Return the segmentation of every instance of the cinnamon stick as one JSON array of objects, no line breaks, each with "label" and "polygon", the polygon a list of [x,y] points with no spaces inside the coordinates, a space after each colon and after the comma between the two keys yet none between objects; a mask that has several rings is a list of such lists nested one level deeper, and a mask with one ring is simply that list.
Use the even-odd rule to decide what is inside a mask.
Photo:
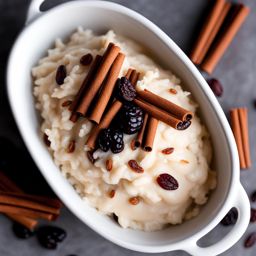
[{"label": "cinnamon stick", "polygon": [[104,112],[113,92],[115,84],[122,66],[125,56],[124,54],[120,53],[119,53],[114,62],[110,70],[103,87],[99,97],[94,107],[92,112],[88,118],[89,120],[93,121],[98,124],[99,123]]},{"label": "cinnamon stick", "polygon": [[148,119],[148,115],[149,114],[145,113],[143,121],[143,125],[139,132],[138,133],[137,137],[135,141],[135,147],[137,148],[141,146],[143,140],[144,134],[145,136],[145,131]]},{"label": "cinnamon stick", "polygon": [[148,152],[151,152],[153,147],[154,142],[157,129],[158,124],[158,120],[150,116],[148,121],[147,123],[146,130],[143,142],[143,149]]},{"label": "cinnamon stick", "polygon": [[237,146],[239,156],[240,164],[241,169],[245,169],[250,167],[251,165],[250,151],[249,142],[248,126],[247,113],[247,109],[245,108],[238,108],[234,109],[231,109],[230,114],[231,126],[233,131]]},{"label": "cinnamon stick", "polygon": [[248,121],[248,116],[247,109],[245,108],[241,108],[237,110],[239,111],[238,112],[239,118],[241,130],[241,134],[243,149],[245,160],[246,166],[247,168],[251,167],[251,160],[250,153],[249,138]]},{"label": "cinnamon stick", "polygon": [[129,79],[132,73],[133,69],[129,68],[125,76],[128,80]]},{"label": "cinnamon stick", "polygon": [[157,95],[145,89],[146,90],[137,91],[137,95],[142,99],[167,112],[174,116],[178,119],[184,121],[192,119],[193,115],[193,113],[192,112],[181,107]]},{"label": "cinnamon stick", "polygon": [[132,85],[135,87],[137,82],[139,78],[140,73],[135,70],[133,70],[129,79]]},{"label": "cinnamon stick", "polygon": [[85,78],[81,86],[72,103],[69,108],[70,111],[74,111],[78,106],[78,105],[81,100],[81,98],[84,93],[86,88],[88,89],[89,83],[90,83],[92,79],[95,75],[102,59],[102,56],[98,55],[97,54]]},{"label": "cinnamon stick", "polygon": [[108,127],[113,119],[117,113],[121,108],[122,107],[122,103],[120,101],[116,100],[115,100],[109,109],[103,117],[99,124],[94,127],[96,128],[93,128],[87,140],[86,144],[90,149],[94,149],[96,145],[96,141],[100,131],[103,129],[108,128]]},{"label": "cinnamon stick", "polygon": [[20,207],[11,205],[6,205],[0,204],[0,211],[1,213],[18,215],[23,216],[34,219],[43,219],[48,220],[50,221],[55,219],[56,217],[56,216],[50,213],[39,211],[33,209],[25,208]]},{"label": "cinnamon stick", "polygon": [[236,34],[248,15],[250,11],[251,10],[247,7],[241,4],[239,4],[230,15],[231,15],[230,21],[225,27],[225,28],[218,39],[214,44],[207,55],[201,66],[200,66],[202,69],[210,74],[214,69],[217,64],[232,41]]},{"label": "cinnamon stick", "polygon": [[100,65],[98,69],[97,74],[92,80],[90,86],[84,95],[76,111],[82,115],[85,115],[92,101],[96,95],[102,84],[107,74],[118,54],[120,50],[120,48],[112,43],[110,43],[107,48],[107,49],[104,54]]},{"label": "cinnamon stick", "polygon": [[223,8],[225,1],[226,0],[216,0],[213,5],[213,7],[209,13],[203,26],[200,32],[197,40],[194,46],[190,55],[190,59],[196,64],[199,64],[198,60],[200,53],[205,45],[220,15],[221,11]]},{"label": "cinnamon stick", "polygon": [[198,56],[198,58],[196,62],[197,64],[201,64],[207,53],[216,36],[220,29],[223,24],[223,23],[229,12],[231,7],[231,3],[229,2],[225,2],[225,3],[217,20],[215,25],[214,26],[201,51]]},{"label": "cinnamon stick", "polygon": [[28,208],[39,211],[42,211],[53,214],[58,215],[60,214],[60,210],[61,209],[48,206],[32,201],[29,200],[18,196],[14,196],[10,194],[9,195],[4,193],[5,192],[0,192],[0,205],[4,204],[6,205],[13,206],[17,206],[25,208]]},{"label": "cinnamon stick", "polygon": [[163,122],[176,129],[178,129],[179,126],[182,126],[182,121],[173,116],[161,109],[160,109],[154,105],[153,105],[138,98],[135,98],[133,102],[140,107],[149,114],[155,118]]}]

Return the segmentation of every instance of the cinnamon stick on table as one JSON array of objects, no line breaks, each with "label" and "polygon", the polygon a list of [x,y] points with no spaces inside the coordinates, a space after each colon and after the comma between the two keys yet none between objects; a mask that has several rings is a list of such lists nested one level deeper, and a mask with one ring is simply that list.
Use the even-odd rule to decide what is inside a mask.
[{"label": "cinnamon stick on table", "polygon": [[225,0],[216,0],[213,5],[213,7],[208,15],[204,24],[200,32],[197,40],[194,46],[190,55],[190,59],[196,64],[197,64],[201,63],[198,60],[199,56],[209,37],[219,17],[225,3]]},{"label": "cinnamon stick on table", "polygon": [[201,64],[207,53],[209,49],[221,27],[229,12],[231,7],[231,3],[226,1],[216,22],[216,23],[212,29],[209,36],[208,37],[198,56],[196,63],[197,64]]},{"label": "cinnamon stick on table", "polygon": [[217,64],[227,48],[229,46],[233,39],[236,34],[248,15],[250,11],[250,9],[242,4],[237,4],[239,5],[234,6],[229,14],[230,16],[221,34],[211,48],[205,59],[200,67],[205,71],[209,73],[211,73],[214,69]]},{"label": "cinnamon stick on table", "polygon": [[89,108],[89,107],[97,93],[101,86],[103,82],[113,63],[117,56],[120,51],[120,48],[112,43],[110,43],[106,50],[104,54],[100,65],[97,71],[97,75],[93,78],[89,88],[88,89],[83,97],[80,104],[77,109],[77,112],[84,116],[87,112]]},{"label": "cinnamon stick on table", "polygon": [[114,89],[115,84],[120,72],[125,56],[124,54],[120,53],[119,53],[116,58],[109,72],[104,85],[100,93],[100,95],[95,105],[92,112],[89,116],[88,119],[98,124],[99,123],[104,112],[110,99]]},{"label": "cinnamon stick on table", "polygon": [[245,108],[234,108],[236,109],[231,109],[230,113],[230,117],[231,125],[233,131],[237,146],[239,156],[240,164],[241,169],[245,169],[250,167],[251,165],[250,150],[249,141],[248,124],[247,109]]}]

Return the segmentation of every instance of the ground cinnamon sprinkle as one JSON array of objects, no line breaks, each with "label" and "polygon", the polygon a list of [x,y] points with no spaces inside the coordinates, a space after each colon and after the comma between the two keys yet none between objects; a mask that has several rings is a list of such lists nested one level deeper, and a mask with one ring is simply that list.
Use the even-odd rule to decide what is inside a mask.
[{"label": "ground cinnamon sprinkle", "polygon": [[131,197],[129,200],[130,204],[135,205],[136,205],[140,202],[140,198],[137,196],[135,197]]}]

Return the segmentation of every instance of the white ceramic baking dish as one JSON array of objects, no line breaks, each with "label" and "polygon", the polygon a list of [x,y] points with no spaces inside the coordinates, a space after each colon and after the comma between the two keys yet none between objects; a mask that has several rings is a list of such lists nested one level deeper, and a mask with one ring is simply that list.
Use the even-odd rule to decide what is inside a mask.
[{"label": "white ceramic baking dish", "polygon": [[[151,22],[139,14],[123,6],[108,2],[94,1],[76,1],[60,5],[44,13],[39,12],[39,8],[43,0],[34,0],[30,5],[27,24],[14,45],[9,59],[7,76],[8,96],[14,116],[22,136],[32,156],[48,183],[69,209],[83,222],[107,239],[123,247],[138,251],[152,253],[179,250],[184,250],[194,255],[216,255],[226,250],[236,243],[245,231],[249,221],[250,207],[246,193],[240,183],[239,177],[240,173],[237,149],[232,133],[226,118],[218,102],[200,73],[178,46],[161,30]],[[46,54],[46,50],[53,45],[55,38],[60,37],[64,38],[74,31],[79,24],[100,33],[109,29],[135,40],[145,46],[162,65],[176,73],[183,81],[185,87],[191,92],[200,106],[201,115],[207,125],[212,137],[214,149],[214,166],[218,175],[218,185],[207,204],[203,208],[199,216],[180,225],[170,227],[161,231],[153,232],[144,232],[127,229],[123,229],[110,218],[101,214],[83,202],[55,165],[51,157],[39,136],[39,124],[34,105],[32,90],[31,67],[36,64],[39,59]],[[238,220],[229,234],[217,243],[206,248],[202,248],[197,245],[197,241],[215,227],[232,207],[237,207],[239,214]]]}]

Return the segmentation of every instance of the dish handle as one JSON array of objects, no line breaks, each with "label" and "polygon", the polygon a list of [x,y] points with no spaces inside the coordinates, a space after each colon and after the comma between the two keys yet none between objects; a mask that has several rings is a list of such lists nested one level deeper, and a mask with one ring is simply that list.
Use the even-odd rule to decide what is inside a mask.
[{"label": "dish handle", "polygon": [[40,7],[45,0],[31,0],[31,1],[28,8],[26,19],[25,25],[27,25],[33,21],[43,13],[40,11]]},{"label": "dish handle", "polygon": [[185,250],[192,255],[201,256],[213,256],[218,255],[222,253],[230,248],[239,240],[246,230],[249,223],[250,215],[250,203],[247,195],[244,189],[239,182],[236,199],[231,208],[235,207],[238,211],[238,218],[236,223],[231,231],[223,238],[215,244],[208,247],[201,247],[196,244],[200,238],[193,241]]}]

